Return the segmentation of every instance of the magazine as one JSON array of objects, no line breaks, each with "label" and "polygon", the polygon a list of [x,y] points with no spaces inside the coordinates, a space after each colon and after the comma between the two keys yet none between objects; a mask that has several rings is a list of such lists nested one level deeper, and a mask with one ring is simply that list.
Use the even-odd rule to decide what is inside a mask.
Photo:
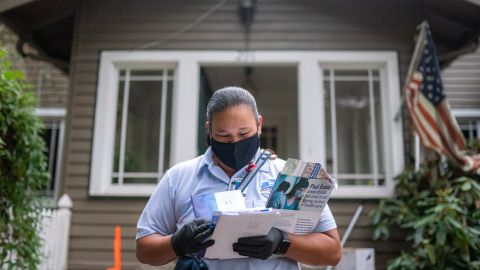
[{"label": "magazine", "polygon": [[312,232],[318,222],[332,191],[336,186],[335,180],[329,176],[324,168],[320,163],[306,162],[294,159],[288,159],[286,164],[276,180],[266,206],[277,209],[281,213],[273,226],[285,231],[297,234],[304,234]]}]

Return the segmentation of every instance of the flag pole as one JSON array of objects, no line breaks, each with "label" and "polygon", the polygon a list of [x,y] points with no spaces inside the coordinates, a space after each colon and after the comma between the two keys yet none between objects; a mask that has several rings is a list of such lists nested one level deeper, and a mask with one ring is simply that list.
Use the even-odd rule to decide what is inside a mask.
[{"label": "flag pole", "polygon": [[421,21],[423,22],[419,24],[416,29],[420,30],[412,57],[408,70],[405,82],[405,87],[409,81],[411,76],[412,76],[414,70],[418,65],[420,61],[421,60],[419,56],[421,52],[425,49],[426,43],[426,38],[427,30],[429,27],[429,25],[427,21]]},{"label": "flag pole", "polygon": [[[427,30],[429,26],[428,22],[424,20],[418,25],[416,29],[420,31],[416,43],[410,64],[408,69],[407,74],[404,85],[406,88],[414,71],[419,64],[421,58],[419,57],[425,48],[426,44],[425,39],[426,41]],[[419,136],[417,132],[415,132],[414,135],[415,158],[414,161],[415,166],[415,170],[419,170],[420,166],[420,141]],[[405,99],[405,93],[403,97],[403,102]]]},{"label": "flag pole", "polygon": [[[409,67],[407,73],[406,79],[405,80],[404,87],[406,87],[414,70],[418,65],[420,60],[419,58],[419,54],[423,51],[426,45],[425,41],[426,37],[426,30],[427,30],[429,26],[428,22],[424,20],[415,28],[418,30],[420,30],[419,34],[417,38],[416,43]],[[405,95],[403,95],[402,100],[402,104],[395,116],[393,120],[397,121],[399,120],[402,113],[402,109],[403,105],[405,102]]]}]

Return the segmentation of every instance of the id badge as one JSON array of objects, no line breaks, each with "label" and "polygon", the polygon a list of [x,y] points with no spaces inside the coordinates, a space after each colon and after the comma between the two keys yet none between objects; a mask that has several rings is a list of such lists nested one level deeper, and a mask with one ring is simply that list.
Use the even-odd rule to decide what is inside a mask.
[{"label": "id badge", "polygon": [[242,182],[243,178],[244,177],[238,177],[236,178],[232,178],[231,182],[230,182],[228,190],[230,191],[233,190],[237,190]]}]

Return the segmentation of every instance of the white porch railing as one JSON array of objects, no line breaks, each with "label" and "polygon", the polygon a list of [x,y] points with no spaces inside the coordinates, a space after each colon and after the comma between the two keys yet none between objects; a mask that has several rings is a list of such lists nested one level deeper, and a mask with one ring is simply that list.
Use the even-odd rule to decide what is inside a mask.
[{"label": "white porch railing", "polygon": [[43,259],[39,269],[42,270],[63,270],[67,269],[68,241],[69,237],[71,214],[70,208],[74,205],[73,204],[70,198],[66,193],[58,200],[57,209],[44,209],[43,212],[41,236],[43,240]]}]

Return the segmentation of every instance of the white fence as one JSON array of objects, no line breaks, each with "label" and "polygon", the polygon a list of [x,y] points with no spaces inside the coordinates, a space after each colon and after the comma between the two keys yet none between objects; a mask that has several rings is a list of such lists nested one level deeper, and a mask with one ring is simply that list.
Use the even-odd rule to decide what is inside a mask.
[{"label": "white fence", "polygon": [[64,194],[59,200],[57,205],[58,209],[45,209],[43,212],[41,236],[43,240],[43,260],[39,269],[44,270],[63,270],[67,269],[68,243],[70,227],[72,201],[68,195]]}]

